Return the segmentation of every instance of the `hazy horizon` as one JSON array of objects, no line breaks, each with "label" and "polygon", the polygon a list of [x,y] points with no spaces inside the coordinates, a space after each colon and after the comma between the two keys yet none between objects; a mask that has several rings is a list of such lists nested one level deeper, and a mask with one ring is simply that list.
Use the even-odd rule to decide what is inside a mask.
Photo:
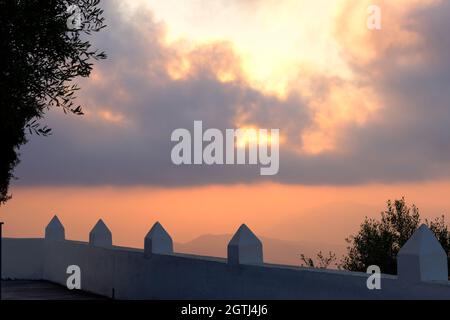
[{"label": "hazy horizon", "polygon": [[103,219],[113,233],[113,244],[137,247],[142,247],[144,237],[154,222],[160,221],[172,236],[175,242],[181,243],[188,242],[200,236],[210,234],[221,235],[234,233],[241,223],[246,223],[258,236],[290,241],[313,242],[335,245],[345,245],[345,238],[357,231],[365,216],[379,218],[381,211],[385,211],[387,199],[399,199],[404,195],[409,205],[415,204],[419,207],[422,218],[433,219],[450,212],[450,199],[441,196],[450,190],[450,183],[439,182],[416,185],[408,184],[390,186],[384,185],[333,187],[292,186],[273,184],[225,186],[211,186],[191,188],[105,187],[54,187],[13,188],[13,198],[2,210],[2,218],[6,223],[4,227],[5,236],[22,237],[43,236],[45,226],[56,213],[65,226],[67,238],[77,240],[87,240],[89,231],[99,218]]}]

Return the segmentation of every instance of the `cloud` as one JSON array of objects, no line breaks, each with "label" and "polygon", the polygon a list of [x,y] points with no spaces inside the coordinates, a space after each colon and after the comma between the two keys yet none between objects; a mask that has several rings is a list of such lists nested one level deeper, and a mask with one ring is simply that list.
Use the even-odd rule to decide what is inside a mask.
[{"label": "cloud", "polygon": [[[343,56],[352,76],[345,78],[311,71],[307,76],[307,85],[296,86],[294,81],[285,97],[269,93],[254,86],[242,66],[241,58],[229,41],[223,40],[200,44],[170,43],[166,42],[167,26],[162,22],[158,22],[151,11],[142,9],[131,15],[124,15],[116,1],[104,3],[108,29],[95,36],[95,46],[106,50],[109,59],[95,66],[94,74],[83,83],[79,99],[86,107],[85,117],[64,116],[59,110],[48,112],[48,122],[55,134],[47,139],[35,137],[21,150],[23,159],[18,169],[19,185],[132,185],[185,186],[207,184],[262,182],[268,180],[296,184],[351,184],[371,182],[396,182],[448,178],[450,119],[450,64],[446,54],[450,48],[445,32],[450,26],[450,4],[443,2],[411,6],[409,10],[383,2],[387,16],[383,30],[376,34],[355,32],[355,11],[343,11],[338,20],[337,38],[342,47]],[[170,161],[171,133],[176,128],[192,129],[194,120],[202,120],[205,127],[224,129],[248,125],[279,129],[285,141],[280,150],[280,173],[274,177],[260,177],[258,167],[240,166],[174,166]],[[389,28],[396,19],[400,19],[394,30]]]}]

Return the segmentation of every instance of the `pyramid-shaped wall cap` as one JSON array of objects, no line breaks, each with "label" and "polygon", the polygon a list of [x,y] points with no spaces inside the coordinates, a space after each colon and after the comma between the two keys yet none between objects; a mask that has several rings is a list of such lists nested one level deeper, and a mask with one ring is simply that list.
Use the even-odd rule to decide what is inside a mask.
[{"label": "pyramid-shaped wall cap", "polygon": [[144,241],[144,247],[145,255],[149,256],[153,253],[162,254],[166,254],[173,253],[173,242],[171,237],[161,224],[158,222],[156,222],[147,234]]},{"label": "pyramid-shaped wall cap", "polygon": [[399,250],[399,255],[406,254],[413,254],[417,255],[422,254],[445,254],[444,250],[432,231],[423,223],[413,234],[403,247]]},{"label": "pyramid-shaped wall cap", "polygon": [[413,282],[422,281],[448,281],[448,266],[447,255],[432,231],[425,225],[421,225],[413,234],[403,247],[400,250],[397,256],[398,272],[399,278],[404,280]]},{"label": "pyramid-shaped wall cap", "polygon": [[91,245],[103,247],[108,247],[112,246],[112,234],[111,232],[102,219],[100,219],[91,231],[89,235],[89,242]]},{"label": "pyramid-shaped wall cap", "polygon": [[263,254],[262,243],[250,229],[244,224],[242,224],[234,235],[230,241],[228,245],[228,262],[231,264],[259,264],[263,263]]},{"label": "pyramid-shaped wall cap", "polygon": [[45,230],[45,239],[54,241],[58,241],[65,240],[65,231],[64,227],[57,216],[55,215],[51,220],[47,226]]}]

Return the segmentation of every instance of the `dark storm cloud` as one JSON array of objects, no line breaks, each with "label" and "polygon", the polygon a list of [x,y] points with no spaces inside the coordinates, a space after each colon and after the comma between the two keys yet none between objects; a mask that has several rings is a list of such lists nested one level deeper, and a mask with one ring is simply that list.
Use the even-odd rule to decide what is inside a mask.
[{"label": "dark storm cloud", "polygon": [[[108,29],[95,37],[95,46],[104,49],[108,54],[108,60],[97,65],[99,76],[83,82],[80,98],[89,113],[84,117],[65,116],[60,112],[50,112],[47,122],[53,129],[54,135],[48,138],[31,137],[31,141],[22,149],[22,162],[18,169],[19,185],[128,185],[139,184],[165,186],[271,181],[305,184],[352,184],[368,182],[396,182],[448,178],[450,157],[450,59],[450,38],[446,33],[450,28],[450,3],[446,2],[414,14],[412,27],[426,41],[414,48],[425,57],[421,62],[413,65],[396,64],[395,56],[413,54],[396,47],[372,64],[360,69],[369,74],[376,69],[378,75],[368,80],[380,97],[384,106],[375,119],[364,126],[347,128],[340,142],[345,152],[336,151],[317,155],[301,154],[281,146],[279,175],[272,177],[261,177],[256,166],[176,166],[171,163],[170,152],[173,144],[170,140],[171,132],[178,127],[192,130],[194,120],[202,120],[206,128],[234,128],[236,117],[243,115],[248,123],[256,124],[263,128],[278,128],[287,138],[286,144],[299,144],[300,133],[311,124],[312,116],[306,103],[300,96],[293,94],[284,100],[260,92],[250,87],[239,73],[239,60],[225,42],[199,48],[194,54],[196,63],[188,75],[176,81],[168,75],[167,65],[179,58],[177,49],[163,44],[164,25],[155,23],[149,12],[142,12],[127,23],[122,22],[115,6],[109,2],[106,8]],[[218,68],[232,70],[237,80],[224,83],[218,81],[214,71]],[[102,112],[110,112],[109,122]]]}]

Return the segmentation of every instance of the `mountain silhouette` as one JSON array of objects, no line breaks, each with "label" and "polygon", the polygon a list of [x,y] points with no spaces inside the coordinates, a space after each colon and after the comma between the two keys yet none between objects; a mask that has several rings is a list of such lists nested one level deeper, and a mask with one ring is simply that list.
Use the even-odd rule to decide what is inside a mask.
[{"label": "mountain silhouette", "polygon": [[[300,254],[304,254],[309,257],[315,258],[316,254],[320,251],[327,253],[332,250],[339,259],[344,253],[346,248],[345,245],[340,245],[315,242],[289,241],[265,237],[259,237],[263,244],[264,257],[264,261],[269,263],[295,265],[301,265]],[[229,234],[221,234],[217,235],[207,234],[198,237],[186,243],[175,243],[174,248],[176,252],[219,257],[226,257],[227,253],[227,245],[233,235]]]}]

